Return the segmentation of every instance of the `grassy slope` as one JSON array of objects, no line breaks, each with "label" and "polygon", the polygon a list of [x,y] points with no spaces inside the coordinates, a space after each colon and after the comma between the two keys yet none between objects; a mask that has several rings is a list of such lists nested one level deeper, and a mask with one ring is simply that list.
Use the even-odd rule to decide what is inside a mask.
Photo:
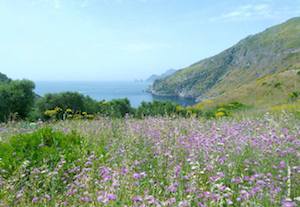
[{"label": "grassy slope", "polygon": [[[160,81],[155,82],[153,89],[154,93],[164,95],[171,95],[189,97],[211,98],[214,97],[235,97],[239,98],[239,95],[249,98],[254,97],[247,94],[247,87],[250,91],[256,87],[258,95],[265,95],[259,92],[267,89],[257,89],[256,79],[272,74],[274,78],[279,77],[283,85],[289,86],[290,77],[284,79],[281,72],[288,70],[295,70],[300,69],[300,18],[294,18],[283,24],[270,28],[263,32],[240,41],[238,44],[214,57],[203,60],[191,66],[176,73],[172,76]],[[286,88],[287,91],[294,90],[299,90],[299,85],[295,88]],[[256,99],[265,99],[265,97],[256,96]],[[275,93],[280,97],[281,90]],[[253,99],[248,101],[253,103]]]},{"label": "grassy slope", "polygon": [[285,70],[287,71],[280,72],[262,77],[240,87],[230,91],[230,92],[225,94],[218,97],[213,101],[216,103],[227,103],[233,101],[238,101],[246,104],[264,108],[272,105],[283,104],[291,101],[290,93],[295,92],[300,92],[300,75],[297,74],[300,70]]}]

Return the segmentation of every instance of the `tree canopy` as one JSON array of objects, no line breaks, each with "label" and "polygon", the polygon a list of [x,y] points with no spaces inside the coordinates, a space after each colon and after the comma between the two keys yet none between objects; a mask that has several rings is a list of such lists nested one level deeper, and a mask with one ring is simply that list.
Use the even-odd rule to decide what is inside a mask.
[{"label": "tree canopy", "polygon": [[[26,118],[32,109],[36,96],[34,92],[35,85],[32,81],[26,80],[18,80],[12,81],[9,79],[5,79],[0,85],[0,121],[7,121],[12,118],[19,118],[23,119]],[[7,76],[1,76],[2,78]]]}]

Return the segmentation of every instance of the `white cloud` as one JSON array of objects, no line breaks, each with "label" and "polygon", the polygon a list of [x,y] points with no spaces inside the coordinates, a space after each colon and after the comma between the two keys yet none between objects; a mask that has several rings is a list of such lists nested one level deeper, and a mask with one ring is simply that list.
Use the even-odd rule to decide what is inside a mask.
[{"label": "white cloud", "polygon": [[218,20],[227,21],[240,21],[254,19],[264,19],[289,18],[295,16],[299,16],[300,12],[300,5],[295,7],[295,6],[290,5],[280,6],[280,4],[275,4],[274,2],[265,0],[264,3],[250,4],[238,6],[216,17],[211,18],[211,21],[220,21]]},{"label": "white cloud", "polygon": [[270,5],[268,4],[250,4],[246,5],[240,6],[226,13],[225,13],[218,17],[212,18],[212,20],[242,20],[250,18],[260,18],[264,17],[264,18],[273,16],[272,15],[272,9]]}]

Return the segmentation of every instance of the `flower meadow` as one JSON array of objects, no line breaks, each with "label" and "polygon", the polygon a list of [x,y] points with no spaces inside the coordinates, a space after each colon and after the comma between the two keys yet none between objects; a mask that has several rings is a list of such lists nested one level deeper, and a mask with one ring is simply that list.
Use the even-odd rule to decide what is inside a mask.
[{"label": "flower meadow", "polygon": [[232,118],[208,120],[201,120],[194,118],[175,118],[169,117],[137,119],[130,118],[120,119],[100,118],[96,120],[73,120],[48,123],[20,123],[3,125],[0,129],[0,206],[164,206],[177,206],[182,207],[197,206],[201,207],[228,206],[276,206],[293,207],[299,206],[300,188],[300,121],[288,114],[276,116],[267,114],[258,118]]}]

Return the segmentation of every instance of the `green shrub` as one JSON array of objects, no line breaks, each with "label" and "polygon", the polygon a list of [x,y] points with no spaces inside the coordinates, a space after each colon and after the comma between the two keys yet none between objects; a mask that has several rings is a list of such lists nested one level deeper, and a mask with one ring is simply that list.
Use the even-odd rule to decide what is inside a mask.
[{"label": "green shrub", "polygon": [[5,142],[0,142],[0,168],[4,170],[6,176],[10,175],[16,171],[24,162],[28,162],[29,168],[35,168],[45,164],[53,169],[63,156],[66,162],[72,162],[84,155],[84,145],[82,137],[77,134],[73,132],[68,134],[65,134],[61,132],[56,132],[49,128],[43,128],[33,133],[27,134],[22,134],[14,136],[9,139]]},{"label": "green shrub", "polygon": [[213,110],[208,110],[210,111],[205,111],[204,114],[204,118],[209,119],[217,117],[216,116],[216,112]]},{"label": "green shrub", "polygon": [[230,111],[239,110],[247,107],[245,106],[247,105],[242,104],[244,103],[236,102],[231,102],[231,103],[223,105],[220,106],[225,109]]},{"label": "green shrub", "polygon": [[289,99],[292,101],[294,101],[298,99],[300,95],[300,92],[296,91],[292,92],[289,94]]},{"label": "green shrub", "polygon": [[230,116],[235,112],[248,108],[249,107],[239,102],[230,102],[232,103],[225,104],[221,104],[214,108],[209,110],[204,113],[206,118],[218,118],[223,117]]},{"label": "green shrub", "polygon": [[130,101],[126,98],[124,99],[117,99],[110,101],[103,101],[99,102],[99,114],[103,116],[107,116],[115,118],[120,118],[124,117],[128,114],[132,114],[134,113],[134,109],[131,106]]},{"label": "green shrub", "polygon": [[279,82],[278,82],[274,84],[274,88],[280,88],[282,84]]},{"label": "green shrub", "polygon": [[[141,106],[139,107],[138,108],[136,112],[136,117],[141,118],[145,117],[146,116],[168,116],[175,115],[178,110],[178,105],[171,102],[166,102],[155,101],[151,102],[142,102]],[[185,113],[181,110],[180,113],[183,114]]]},{"label": "green shrub", "polygon": [[[41,118],[47,119],[50,117],[47,115],[51,114],[54,116],[50,111],[59,108],[61,109],[62,113],[57,113],[54,115],[58,118],[63,119],[62,114],[68,109],[74,112],[75,113],[87,112],[89,114],[94,114],[98,112],[99,111],[99,107],[97,101],[94,100],[88,96],[85,96],[81,94],[74,92],[62,92],[64,93],[48,94],[46,95],[38,101],[37,105],[39,113]],[[47,112],[46,114],[44,113]]]},{"label": "green shrub", "polygon": [[118,118],[124,117],[127,115],[125,114],[130,114],[132,111],[131,105],[129,100],[126,98],[124,99],[117,99],[110,101],[110,105],[112,112],[112,117],[120,117]]}]

